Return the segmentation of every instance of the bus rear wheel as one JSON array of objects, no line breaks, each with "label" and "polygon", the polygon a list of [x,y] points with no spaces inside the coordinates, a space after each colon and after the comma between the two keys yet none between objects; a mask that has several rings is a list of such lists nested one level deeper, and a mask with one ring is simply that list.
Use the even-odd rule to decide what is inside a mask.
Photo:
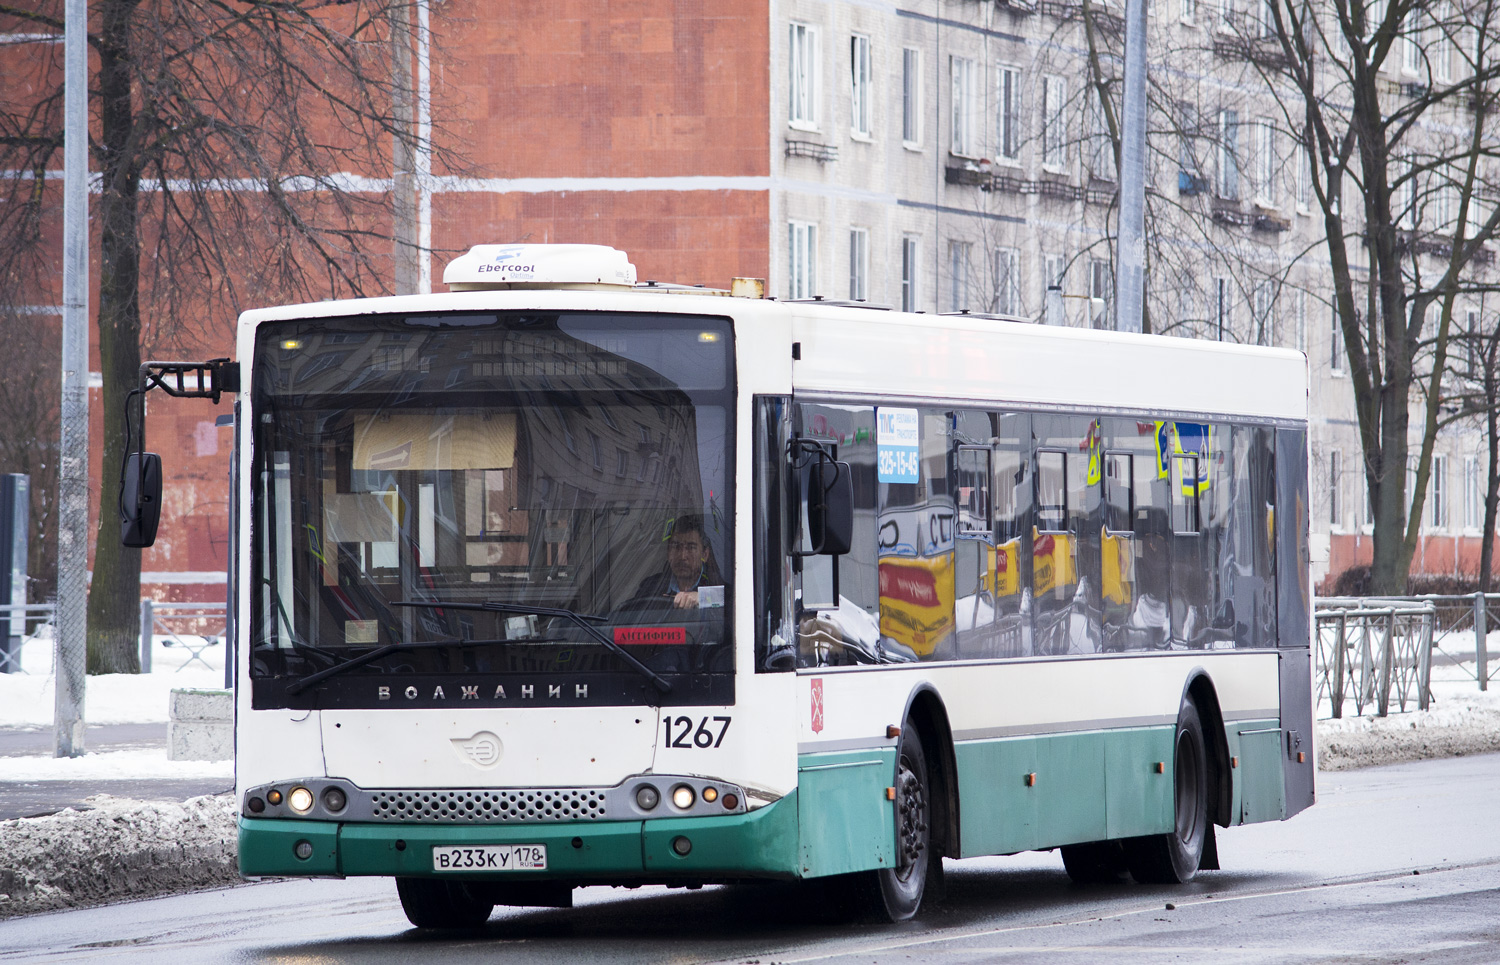
[{"label": "bus rear wheel", "polygon": [[1128,868],[1125,854],[1119,841],[1099,841],[1060,847],[1066,872],[1072,881],[1079,884],[1111,884],[1121,881]]},{"label": "bus rear wheel", "polygon": [[396,878],[396,885],[402,907],[411,924],[420,928],[449,929],[477,928],[487,921],[493,910],[494,904],[480,897],[462,881],[418,878]]},{"label": "bus rear wheel", "polygon": [[1201,718],[1194,701],[1189,697],[1180,708],[1174,743],[1174,829],[1168,833],[1129,839],[1123,842],[1127,862],[1132,876],[1141,883],[1185,883],[1193,878],[1201,862],[1209,821],[1209,764]]}]

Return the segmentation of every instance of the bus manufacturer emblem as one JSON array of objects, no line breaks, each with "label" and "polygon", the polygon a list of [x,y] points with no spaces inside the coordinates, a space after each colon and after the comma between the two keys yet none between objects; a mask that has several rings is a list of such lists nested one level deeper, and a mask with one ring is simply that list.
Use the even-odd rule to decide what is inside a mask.
[{"label": "bus manufacturer emblem", "polygon": [[491,768],[497,764],[503,752],[503,745],[496,734],[486,731],[481,731],[468,738],[460,738],[450,739],[455,749],[466,761],[482,768]]},{"label": "bus manufacturer emblem", "polygon": [[815,678],[810,681],[811,692],[811,729],[816,733],[820,733],[824,726],[824,713],[823,682],[822,678]]}]

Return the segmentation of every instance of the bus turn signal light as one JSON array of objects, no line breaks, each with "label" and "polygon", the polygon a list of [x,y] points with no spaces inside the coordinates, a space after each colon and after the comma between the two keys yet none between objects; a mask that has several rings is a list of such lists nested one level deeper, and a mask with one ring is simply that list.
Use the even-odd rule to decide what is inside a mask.
[{"label": "bus turn signal light", "polygon": [[1037,776],[1036,772],[1028,772],[1025,777],[1025,785],[1028,787],[1035,787]]},{"label": "bus turn signal light", "polygon": [[706,802],[711,803],[717,800],[719,795],[716,788],[709,786],[702,789],[702,799]]}]

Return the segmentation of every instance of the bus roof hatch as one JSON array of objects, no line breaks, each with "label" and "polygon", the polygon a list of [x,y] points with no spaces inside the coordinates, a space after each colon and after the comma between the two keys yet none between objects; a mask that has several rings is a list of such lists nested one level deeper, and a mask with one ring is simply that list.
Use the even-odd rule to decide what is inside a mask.
[{"label": "bus roof hatch", "polygon": [[576,244],[512,244],[508,245],[477,245],[447,265],[442,280],[453,291],[528,289],[629,289],[636,283],[636,270],[625,253],[608,246]]}]

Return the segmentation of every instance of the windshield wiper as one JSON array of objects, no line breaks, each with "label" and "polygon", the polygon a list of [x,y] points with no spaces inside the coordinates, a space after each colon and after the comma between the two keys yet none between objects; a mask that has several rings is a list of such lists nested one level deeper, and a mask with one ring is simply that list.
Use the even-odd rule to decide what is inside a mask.
[{"label": "windshield wiper", "polygon": [[672,684],[647,667],[592,625],[589,621],[604,622],[606,617],[580,614],[570,609],[529,605],[515,605],[495,602],[473,603],[438,601],[397,601],[394,605],[398,606],[477,611],[564,618],[575,624],[602,646],[618,656],[640,674],[648,679],[663,694],[672,691]]},{"label": "windshield wiper", "polygon": [[395,652],[408,650],[457,646],[469,646],[507,643],[504,639],[486,640],[455,639],[450,641],[427,641],[390,644],[365,653],[299,679],[287,686],[288,695],[294,695],[325,680],[379,659]]}]

